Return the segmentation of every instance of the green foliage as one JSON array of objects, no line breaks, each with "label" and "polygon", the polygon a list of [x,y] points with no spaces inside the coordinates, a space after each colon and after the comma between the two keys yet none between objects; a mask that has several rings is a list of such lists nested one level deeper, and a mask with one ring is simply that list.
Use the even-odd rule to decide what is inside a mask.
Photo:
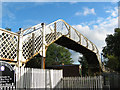
[{"label": "green foliage", "polygon": [[31,60],[27,62],[25,67],[36,68],[41,68],[41,60],[42,58],[39,54],[37,55],[31,59]]},{"label": "green foliage", "polygon": [[[105,58],[108,58],[108,62],[105,64],[110,68],[118,71],[120,66],[120,28],[115,28],[115,30],[114,34],[107,35],[107,38],[105,39],[106,45],[103,49],[102,52],[103,50],[103,54]],[[116,63],[116,67],[115,65]]]},{"label": "green foliage", "polygon": [[57,65],[59,65],[63,63],[66,64],[72,64],[73,62],[72,57],[71,59],[71,54],[68,49],[65,48],[55,44],[51,44],[48,48],[46,56],[46,66]]},{"label": "green foliage", "polygon": [[[57,65],[59,65],[63,63],[66,64],[72,64],[73,62],[72,57],[71,59],[71,54],[68,49],[65,48],[55,44],[51,44],[48,48],[46,55],[46,61],[45,62],[46,66]],[[42,57],[39,56],[41,55],[38,55],[33,58],[28,62],[27,61],[26,67],[36,68],[40,68],[41,66],[41,61]]]},{"label": "green foliage", "polygon": [[78,60],[82,66],[82,75],[85,76],[87,75],[88,77],[88,64],[87,60],[85,56],[79,57],[79,60]]},{"label": "green foliage", "polygon": [[117,70],[115,69],[119,68],[119,62],[118,58],[112,55],[109,56],[108,54],[107,56],[109,60],[106,62],[106,66],[112,69],[113,70]]}]

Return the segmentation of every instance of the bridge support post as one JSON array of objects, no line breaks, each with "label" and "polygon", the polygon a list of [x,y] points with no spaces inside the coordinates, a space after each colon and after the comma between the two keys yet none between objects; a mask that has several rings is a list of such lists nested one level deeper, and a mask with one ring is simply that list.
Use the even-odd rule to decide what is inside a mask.
[{"label": "bridge support post", "polygon": [[16,85],[17,83],[16,87],[19,88],[20,88],[20,84],[21,70],[20,71],[22,64],[21,62],[23,58],[22,52],[22,48],[23,44],[22,46],[23,38],[23,30],[24,29],[20,28],[19,29],[20,33],[19,31],[18,41],[18,45],[17,58],[17,67],[18,67],[16,75],[17,75],[16,79],[17,77],[17,81]]},{"label": "bridge support post", "polygon": [[23,58],[22,52],[22,48],[23,44],[22,46],[23,38],[23,29],[21,28],[19,28],[20,34],[19,32],[18,41],[18,67],[22,66],[22,63],[21,62]]},{"label": "bridge support post", "polygon": [[45,27],[46,27],[45,23],[40,24],[42,25],[42,56],[41,65],[41,69],[45,69],[45,64],[46,52],[46,47],[45,43],[46,45],[45,38]]}]

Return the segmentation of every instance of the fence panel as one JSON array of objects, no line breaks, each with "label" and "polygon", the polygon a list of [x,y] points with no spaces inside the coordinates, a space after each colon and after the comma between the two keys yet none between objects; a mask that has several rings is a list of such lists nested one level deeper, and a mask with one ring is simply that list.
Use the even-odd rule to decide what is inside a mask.
[{"label": "fence panel", "polygon": [[94,77],[64,77],[60,83],[59,81],[59,84],[54,88],[58,88],[71,89],[85,89],[96,90],[100,89],[99,90],[101,89],[102,90],[103,84],[103,80],[102,76],[96,76]]},{"label": "fence panel", "polygon": [[29,88],[27,89],[32,88],[54,88],[61,79],[63,75],[62,74],[62,70],[55,70],[41,69],[26,68],[22,68],[21,67],[20,72],[19,76],[20,74],[20,78],[19,80],[18,75],[16,75],[17,79],[15,80],[17,80],[16,84],[17,82],[16,87],[19,88],[25,88],[23,89]]}]

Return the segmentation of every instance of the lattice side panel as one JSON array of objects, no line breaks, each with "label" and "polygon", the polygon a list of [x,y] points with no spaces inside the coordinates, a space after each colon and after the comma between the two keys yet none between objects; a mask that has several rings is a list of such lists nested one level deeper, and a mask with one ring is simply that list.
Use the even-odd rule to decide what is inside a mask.
[{"label": "lattice side panel", "polygon": [[57,31],[56,38],[57,38],[61,37],[62,33],[58,32]]},{"label": "lattice side panel", "polygon": [[77,42],[79,42],[80,39],[76,31],[75,31],[72,27],[70,31],[71,33],[71,39]]},{"label": "lattice side panel", "polygon": [[52,42],[58,38],[63,34],[59,32],[58,32],[56,34],[56,39],[55,38],[55,33],[51,33],[46,35],[46,43],[48,44],[52,43]]},{"label": "lattice side panel", "polygon": [[59,21],[57,22],[56,23],[56,28],[57,32],[59,32],[63,34],[63,35],[67,35],[68,33],[68,27],[69,29],[68,25],[65,25],[64,22],[60,21]]},{"label": "lattice side panel", "polygon": [[22,47],[23,51],[22,54],[23,52],[23,56],[25,59],[29,59],[33,54],[32,47],[32,37],[30,37],[26,39],[23,43],[23,49]]},{"label": "lattice side panel", "polygon": [[40,50],[42,46],[42,35],[38,35],[40,36],[35,36],[34,43],[34,53],[38,53]]},{"label": "lattice side panel", "polygon": [[14,34],[10,33],[6,31],[4,32],[5,31],[0,31],[0,59],[6,60],[4,59],[9,60],[17,60],[17,55],[18,41],[18,36]]},{"label": "lattice side panel", "polygon": [[55,40],[55,34],[53,33],[49,33],[51,34],[47,34],[45,38],[46,40],[47,45],[48,44]]},{"label": "lattice side panel", "polygon": [[89,41],[88,42],[88,49],[92,50],[93,52],[94,50],[92,43]]},{"label": "lattice side panel", "polygon": [[[25,34],[23,37],[23,53],[22,51],[24,59],[27,60],[29,59],[34,55],[40,52],[42,45],[42,29],[41,28],[37,28],[34,32],[33,30],[32,33]],[[36,28],[35,26],[34,29]]]}]

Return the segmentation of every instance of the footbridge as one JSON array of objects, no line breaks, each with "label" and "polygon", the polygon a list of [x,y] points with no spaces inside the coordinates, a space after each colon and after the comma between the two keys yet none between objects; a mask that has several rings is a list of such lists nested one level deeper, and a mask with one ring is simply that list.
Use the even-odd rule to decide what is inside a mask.
[{"label": "footbridge", "polygon": [[99,54],[99,52],[96,46],[89,40],[83,35],[74,28],[64,21],[65,20],[60,19],[47,25],[45,23],[41,23],[37,25],[31,27],[24,30],[21,28],[20,27],[20,31],[16,33],[11,32],[4,29],[0,29],[0,59],[3,60],[7,61],[12,64],[14,64],[20,66],[24,65],[26,63],[32,58],[38,54],[39,54],[43,57],[42,62],[42,68],[45,68],[45,59],[48,46],[53,43],[56,43],[60,45],[81,53],[86,56],[89,64],[91,66],[95,69],[93,70],[103,69],[102,67],[102,63]]}]

